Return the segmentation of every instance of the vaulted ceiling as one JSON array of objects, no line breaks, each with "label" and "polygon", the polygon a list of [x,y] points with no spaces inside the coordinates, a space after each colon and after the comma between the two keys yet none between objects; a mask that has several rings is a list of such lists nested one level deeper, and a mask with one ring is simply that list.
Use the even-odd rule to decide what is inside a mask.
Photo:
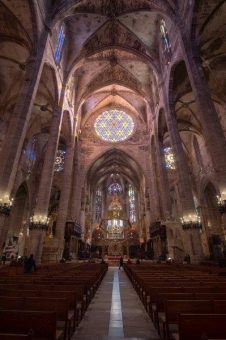
[{"label": "vaulted ceiling", "polygon": [[[2,24],[0,28],[0,131],[2,140],[6,131],[6,126],[14,107],[25,72],[27,62],[30,56],[36,53],[37,43],[40,32],[41,23],[45,22],[46,27],[50,28],[52,42],[57,41],[60,24],[64,24],[66,29],[66,39],[63,60],[60,70],[64,79],[73,79],[75,91],[75,114],[81,112],[81,129],[85,128],[89,122],[100,111],[113,106],[123,108],[127,111],[150,131],[154,109],[159,102],[159,92],[158,77],[161,71],[161,58],[159,58],[160,42],[159,24],[161,18],[165,18],[171,39],[174,39],[177,24],[182,22],[188,31],[193,28],[191,32],[196,40],[213,98],[217,104],[225,104],[225,93],[226,85],[225,68],[226,49],[225,26],[226,2],[221,0],[199,0],[195,1],[163,0],[55,0],[41,0],[37,2],[37,8],[32,7],[30,0],[0,0],[0,19]],[[189,81],[189,77],[183,65],[179,65],[175,78],[174,85],[175,107],[180,131],[200,131],[200,125],[197,116],[197,110]],[[50,124],[54,103],[54,78],[50,69],[45,65],[33,109],[29,135],[43,130]],[[164,130],[159,133],[164,135]]]}]

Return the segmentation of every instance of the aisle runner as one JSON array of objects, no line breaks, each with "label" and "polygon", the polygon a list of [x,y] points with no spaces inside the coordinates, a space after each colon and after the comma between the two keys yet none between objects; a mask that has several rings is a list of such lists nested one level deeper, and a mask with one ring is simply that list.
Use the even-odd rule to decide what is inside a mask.
[{"label": "aisle runner", "polygon": [[109,332],[108,334],[109,338],[114,337],[118,337],[123,338],[124,336],[121,305],[121,299],[119,285],[119,279],[118,270],[114,269],[114,277],[112,295],[112,300],[110,316]]},{"label": "aisle runner", "polygon": [[135,340],[157,340],[159,338],[151,320],[147,314],[137,295],[124,271],[119,271],[118,268],[114,268],[110,267],[103,281],[87,311],[81,323],[72,338],[72,340]]}]

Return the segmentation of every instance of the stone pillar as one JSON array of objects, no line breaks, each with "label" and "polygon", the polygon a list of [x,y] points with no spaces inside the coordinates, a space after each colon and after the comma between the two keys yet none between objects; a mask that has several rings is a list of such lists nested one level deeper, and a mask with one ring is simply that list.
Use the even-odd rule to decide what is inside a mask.
[{"label": "stone pillar", "polygon": [[76,220],[80,220],[81,203],[82,183],[80,167],[80,149],[79,140],[78,142],[75,149],[76,159],[76,161],[74,167],[73,181],[72,194],[71,204],[70,211],[71,218],[73,221]]},{"label": "stone pillar", "polygon": [[176,171],[178,179],[179,186],[178,186],[181,203],[183,214],[184,215],[194,214],[195,208],[193,197],[192,189],[192,185],[189,168],[187,162],[186,157],[178,129],[176,117],[174,110],[173,103],[170,103],[168,106],[166,103],[165,113],[167,125],[171,146],[174,154],[176,165]]},{"label": "stone pillar", "polygon": [[0,157],[0,195],[10,194],[13,186],[22,149],[28,126],[30,120],[31,112],[36,95],[43,67],[43,57],[45,50],[48,36],[48,32],[44,30],[40,39],[37,49],[37,55],[30,58],[27,63],[23,84],[17,96],[18,99],[14,109],[3,145]]},{"label": "stone pillar", "polygon": [[[165,101],[165,114],[169,136],[175,159],[176,163],[176,170],[178,181],[178,187],[182,210],[183,216],[185,218],[191,215],[193,220],[196,215],[192,189],[192,185],[189,168],[178,129],[175,111],[174,112],[174,107],[172,102]],[[200,235],[200,231],[191,229],[185,231],[183,236],[184,240],[185,251],[191,256],[191,260],[194,262],[198,261],[202,253],[201,240]]]},{"label": "stone pillar", "polygon": [[[62,109],[63,98],[61,98],[61,103],[54,111],[50,131],[46,151],[40,181],[37,196],[37,200],[36,205],[34,211],[34,216],[40,216],[47,217],[53,177],[54,171],[54,164],[56,156],[60,134],[63,114]],[[30,252],[33,253],[37,263],[41,263],[41,257],[42,253],[43,243],[45,232],[39,229],[30,231]]]},{"label": "stone pillar", "polygon": [[0,257],[4,248],[5,242],[6,240],[9,227],[9,216],[2,213],[0,213]]},{"label": "stone pillar", "polygon": [[[151,220],[153,222],[160,219],[161,215],[160,204],[160,196],[158,188],[157,176],[156,171],[157,173],[157,167],[155,154],[155,150],[151,150],[151,158],[150,162],[151,166],[150,167],[151,171],[150,182],[151,191],[150,204],[151,208],[152,206],[154,207],[150,210],[152,211]],[[154,148],[154,144],[152,144],[152,148]]]},{"label": "stone pillar", "polygon": [[157,135],[155,135],[156,158],[157,164],[157,171],[159,179],[160,191],[160,197],[162,204],[161,218],[166,219],[170,218],[171,214],[171,210],[170,193],[169,185],[166,168],[164,166],[164,160],[163,149],[162,145],[159,140]]},{"label": "stone pillar", "polygon": [[222,127],[220,123],[218,115],[215,107],[211,97],[210,91],[208,87],[207,81],[203,70],[200,57],[198,51],[194,51],[190,45],[190,43],[184,38],[183,46],[185,62],[187,67],[188,73],[195,99],[199,109],[198,115],[201,122],[202,128],[202,132],[215,169],[216,173],[216,177],[220,186],[221,193],[226,192],[226,141]]},{"label": "stone pillar", "polygon": [[59,243],[59,252],[63,253],[64,245],[64,236],[65,226],[67,219],[69,201],[71,192],[72,178],[73,166],[75,147],[75,136],[74,132],[72,137],[71,135],[71,139],[67,146],[63,177],[63,187],[61,193],[58,212],[58,217],[56,227],[56,238],[58,239]]}]

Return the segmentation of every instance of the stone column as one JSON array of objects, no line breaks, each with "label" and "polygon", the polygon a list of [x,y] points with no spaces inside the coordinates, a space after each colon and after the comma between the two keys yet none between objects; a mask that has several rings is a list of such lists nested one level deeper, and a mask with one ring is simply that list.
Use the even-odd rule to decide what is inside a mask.
[{"label": "stone column", "polygon": [[[192,189],[192,185],[189,168],[178,129],[176,115],[174,109],[174,103],[165,99],[165,114],[167,125],[171,146],[172,147],[176,163],[176,170],[178,181],[178,187],[182,210],[184,219],[189,215],[193,216],[193,220],[196,215]],[[192,261],[194,262],[199,259],[202,254],[201,240],[200,235],[200,230],[190,230],[185,231],[184,235],[184,239],[185,251],[190,254]]]},{"label": "stone column", "polygon": [[176,171],[178,179],[179,184],[178,188],[180,197],[183,214],[184,215],[194,214],[195,208],[193,197],[192,189],[192,185],[189,168],[187,162],[180,135],[178,129],[176,117],[174,110],[173,103],[169,103],[171,104],[166,104],[165,113],[167,125],[171,146],[174,154],[176,165]]},{"label": "stone column", "polygon": [[0,256],[1,256],[7,237],[7,235],[9,227],[9,216],[2,213],[0,213]]},{"label": "stone column", "polygon": [[171,214],[171,210],[170,193],[169,185],[166,168],[164,166],[164,160],[163,149],[162,145],[159,140],[157,135],[155,135],[156,158],[158,176],[159,180],[160,190],[160,198],[162,203],[162,207],[161,216],[164,219],[170,218]]},{"label": "stone column", "polygon": [[[63,114],[62,109],[63,98],[61,98],[59,106],[56,107],[54,111],[50,130],[44,161],[37,196],[37,200],[36,205],[34,211],[34,216],[40,216],[47,217],[53,177],[54,171],[54,165],[57,151],[61,128]],[[33,253],[37,263],[41,263],[41,258],[45,233],[46,232],[39,229],[35,229],[30,231],[30,252]]]},{"label": "stone column", "polygon": [[221,193],[226,192],[226,141],[222,127],[220,123],[219,118],[210,93],[205,75],[202,67],[201,60],[199,53],[192,48],[189,42],[184,38],[182,45],[184,52],[184,56],[188,72],[188,74],[191,84],[195,99],[199,109],[198,115],[201,122],[202,128],[202,132],[216,172],[216,177],[219,183],[220,187]]},{"label": "stone column", "polygon": [[56,227],[56,238],[58,239],[59,243],[59,252],[63,253],[64,245],[64,237],[65,225],[67,220],[68,208],[71,191],[72,180],[73,166],[75,147],[75,134],[73,131],[73,136],[71,136],[71,139],[67,146],[63,177],[63,187],[61,193],[58,212],[58,217]]},{"label": "stone column", "polygon": [[18,99],[14,109],[3,145],[2,151],[0,157],[0,195],[10,194],[13,186],[22,149],[28,126],[34,101],[38,88],[43,66],[43,56],[45,52],[46,44],[48,36],[48,32],[44,31],[41,36],[37,49],[37,55],[30,58],[27,63],[23,84],[17,96]]},{"label": "stone column", "polygon": [[71,218],[73,221],[76,220],[80,220],[81,200],[82,184],[80,166],[80,149],[79,140],[75,148],[76,160],[74,166],[72,194],[71,204],[70,211]]},{"label": "stone column", "polygon": [[[156,171],[157,173],[157,167],[155,154],[155,150],[151,150],[151,157],[150,161],[151,167],[150,165],[151,173],[150,179],[151,193],[150,203],[151,207],[153,204],[153,209],[151,209],[153,216],[151,216],[151,218],[152,222],[153,222],[160,219],[161,215],[160,204],[160,196],[158,188],[157,177]],[[152,146],[153,147],[154,147],[153,143]]]}]

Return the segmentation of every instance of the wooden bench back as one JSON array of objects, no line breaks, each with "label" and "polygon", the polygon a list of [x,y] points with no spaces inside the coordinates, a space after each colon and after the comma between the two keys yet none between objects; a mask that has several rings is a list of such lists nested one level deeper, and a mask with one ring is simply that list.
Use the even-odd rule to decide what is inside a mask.
[{"label": "wooden bench back", "polygon": [[12,334],[0,333],[0,340],[32,340],[32,335],[26,334],[28,335],[24,334]]},{"label": "wooden bench back", "polygon": [[56,298],[63,298],[68,300],[69,302],[69,307],[74,310],[78,301],[76,298],[76,294],[72,291],[44,291],[24,290],[5,290],[7,289],[3,290],[0,289],[0,294],[1,296],[14,297],[25,297],[23,298],[30,297],[37,297]]},{"label": "wooden bench back", "polygon": [[213,313],[213,302],[210,300],[168,300],[167,299],[165,308],[166,315],[166,319],[168,323],[174,324],[178,323],[178,318],[179,314],[184,313],[195,313],[200,314],[198,313],[206,314]]},{"label": "wooden bench back", "polygon": [[215,300],[213,301],[214,307],[214,313],[221,314],[226,314],[226,300]]},{"label": "wooden bench back", "polygon": [[38,337],[51,340],[56,340],[56,312],[38,311],[28,311],[8,310],[0,311],[0,332],[5,333],[17,333],[26,334],[32,330],[34,334],[34,337]]},{"label": "wooden bench back", "polygon": [[207,338],[221,339],[225,337],[226,331],[226,314],[179,314],[179,332],[180,340],[198,340]]},{"label": "wooden bench back", "polygon": [[4,296],[4,297],[0,296],[0,310],[20,310],[27,311],[25,310],[32,311],[55,311],[56,315],[57,321],[67,321],[67,317],[69,309],[69,303],[67,299],[62,298],[32,297],[8,297]]},{"label": "wooden bench back", "polygon": [[192,293],[161,293],[157,295],[156,299],[156,303],[158,312],[162,312],[164,311],[165,303],[168,300],[194,300],[194,294]]},{"label": "wooden bench back", "polygon": [[195,298],[201,300],[226,300],[226,293],[195,293]]}]

